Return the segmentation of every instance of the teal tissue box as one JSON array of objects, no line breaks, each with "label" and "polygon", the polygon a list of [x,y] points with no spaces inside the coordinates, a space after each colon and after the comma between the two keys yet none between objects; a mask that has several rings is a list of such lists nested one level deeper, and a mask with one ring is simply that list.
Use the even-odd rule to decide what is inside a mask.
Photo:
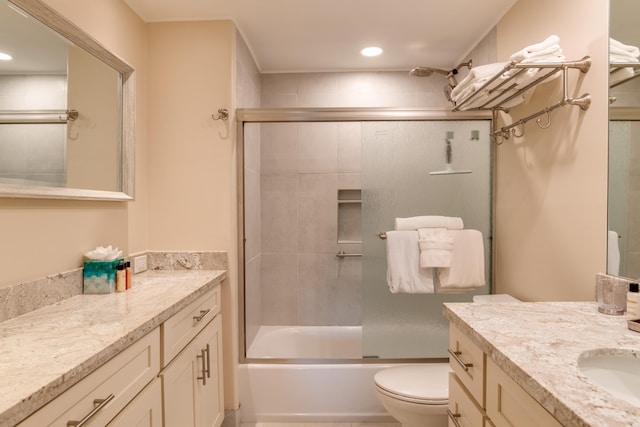
[{"label": "teal tissue box", "polygon": [[96,260],[89,260],[84,262],[83,281],[83,293],[88,294],[106,294],[115,292],[116,272],[116,266],[124,260],[122,258],[110,261]]}]

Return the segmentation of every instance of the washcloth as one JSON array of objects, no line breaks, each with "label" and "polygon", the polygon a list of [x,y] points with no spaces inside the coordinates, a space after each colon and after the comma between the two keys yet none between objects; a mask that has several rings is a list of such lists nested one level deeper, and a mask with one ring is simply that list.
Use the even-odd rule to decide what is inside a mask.
[{"label": "washcloth", "polygon": [[428,268],[420,268],[419,263],[418,232],[415,230],[410,231],[390,231],[386,232],[387,256],[387,283],[392,293],[434,293],[434,269]]},{"label": "washcloth", "polygon": [[528,46],[512,54],[510,58],[511,61],[520,62],[520,61],[529,60],[535,57],[547,56],[560,49],[559,43],[560,41],[558,35],[551,35],[542,41]]},{"label": "washcloth", "polygon": [[436,291],[440,293],[459,293],[471,290],[485,285],[484,243],[482,233],[477,230],[465,229],[467,230],[450,230],[449,233],[452,237],[454,246],[451,267],[438,269],[438,279],[436,285]]},{"label": "washcloth", "polygon": [[417,230],[421,228],[445,228],[451,230],[460,230],[464,228],[462,219],[458,217],[434,216],[415,216],[417,217],[395,218],[395,230],[401,231],[404,230]]},{"label": "washcloth", "polygon": [[617,276],[619,275],[620,259],[619,241],[618,243],[619,236],[617,232],[610,230],[608,232],[607,261],[607,274]]},{"label": "washcloth", "polygon": [[447,229],[443,228],[418,228],[420,256],[420,268],[446,267],[450,267],[453,253],[453,241]]}]

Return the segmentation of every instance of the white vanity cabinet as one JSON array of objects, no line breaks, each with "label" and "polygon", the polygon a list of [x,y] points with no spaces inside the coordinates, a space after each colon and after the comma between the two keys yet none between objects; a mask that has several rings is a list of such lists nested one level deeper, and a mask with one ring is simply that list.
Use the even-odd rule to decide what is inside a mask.
[{"label": "white vanity cabinet", "polygon": [[146,413],[149,418],[148,426],[161,426],[161,395],[158,388],[144,389],[158,375],[160,364],[159,328],[157,328],[133,344],[19,424],[20,427],[35,427],[54,426],[67,427],[87,425],[97,426],[102,425],[124,426],[137,425],[126,422],[121,423],[114,419],[123,409],[127,408],[127,419],[144,419]]},{"label": "white vanity cabinet", "polygon": [[560,423],[533,398],[527,393],[493,362],[472,339],[451,323],[449,345],[451,373],[449,384],[449,427],[561,427]]},{"label": "white vanity cabinet", "polygon": [[219,286],[186,307],[162,325],[163,355],[163,368],[160,375],[162,381],[164,421],[165,427],[220,427],[224,417],[222,365],[222,342],[221,319],[219,301]]}]

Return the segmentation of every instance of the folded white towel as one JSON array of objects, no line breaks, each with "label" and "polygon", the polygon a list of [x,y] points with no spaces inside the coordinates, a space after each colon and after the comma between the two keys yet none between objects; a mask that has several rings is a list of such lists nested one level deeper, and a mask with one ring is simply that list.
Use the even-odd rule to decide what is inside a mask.
[{"label": "folded white towel", "polygon": [[451,230],[460,230],[464,228],[462,219],[458,217],[434,216],[415,216],[417,217],[395,218],[395,230],[417,230],[421,228],[445,228]]},{"label": "folded white towel", "polygon": [[500,63],[495,63],[477,66],[471,69],[465,78],[461,80],[451,92],[451,98],[458,98],[461,92],[471,85],[478,87],[483,84],[495,75],[501,72],[507,64],[505,61]]},{"label": "folded white towel", "polygon": [[519,62],[537,56],[548,54],[553,51],[559,49],[559,43],[560,41],[558,35],[551,35],[542,41],[528,46],[512,54],[510,58],[511,61]]},{"label": "folded white towel", "polygon": [[453,241],[447,229],[443,228],[418,228],[420,256],[420,268],[446,267],[450,267],[453,253]]},{"label": "folded white towel", "polygon": [[617,52],[624,52],[630,54],[631,56],[638,57],[640,56],[640,48],[636,46],[627,45],[615,39],[610,38],[610,51]]},{"label": "folded white towel", "polygon": [[430,268],[420,268],[419,261],[418,233],[415,229],[411,231],[390,231],[386,232],[387,237],[386,241],[387,247],[387,283],[392,293],[434,293],[434,270]]},{"label": "folded white towel", "polygon": [[436,291],[440,293],[459,293],[471,290],[485,285],[484,243],[481,231],[468,229],[466,230],[451,230],[449,231],[454,243],[452,263],[450,268],[442,268],[438,269],[438,279],[436,285]]},{"label": "folded white towel", "polygon": [[619,241],[618,243],[619,236],[617,232],[610,230],[608,232],[607,261],[607,274],[617,276],[619,275],[620,260]]}]

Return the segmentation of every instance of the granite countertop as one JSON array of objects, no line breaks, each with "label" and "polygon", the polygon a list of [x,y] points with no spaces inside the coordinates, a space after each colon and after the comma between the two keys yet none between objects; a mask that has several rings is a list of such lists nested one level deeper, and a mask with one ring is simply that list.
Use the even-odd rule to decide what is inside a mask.
[{"label": "granite countertop", "polygon": [[493,361],[565,426],[640,426],[640,408],[617,398],[590,382],[578,369],[578,359],[582,352],[600,349],[623,349],[637,354],[640,350],[640,333],[628,330],[625,316],[610,316],[597,312],[596,303],[584,302],[514,302],[490,304],[458,303],[444,303],[444,313],[447,318],[475,341]]},{"label": "granite countertop", "polygon": [[14,425],[63,392],[131,344],[151,331],[188,304],[219,284],[226,276],[226,271],[221,270],[149,271],[134,276],[133,286],[128,292],[103,295],[79,295],[0,323],[0,425]]}]

